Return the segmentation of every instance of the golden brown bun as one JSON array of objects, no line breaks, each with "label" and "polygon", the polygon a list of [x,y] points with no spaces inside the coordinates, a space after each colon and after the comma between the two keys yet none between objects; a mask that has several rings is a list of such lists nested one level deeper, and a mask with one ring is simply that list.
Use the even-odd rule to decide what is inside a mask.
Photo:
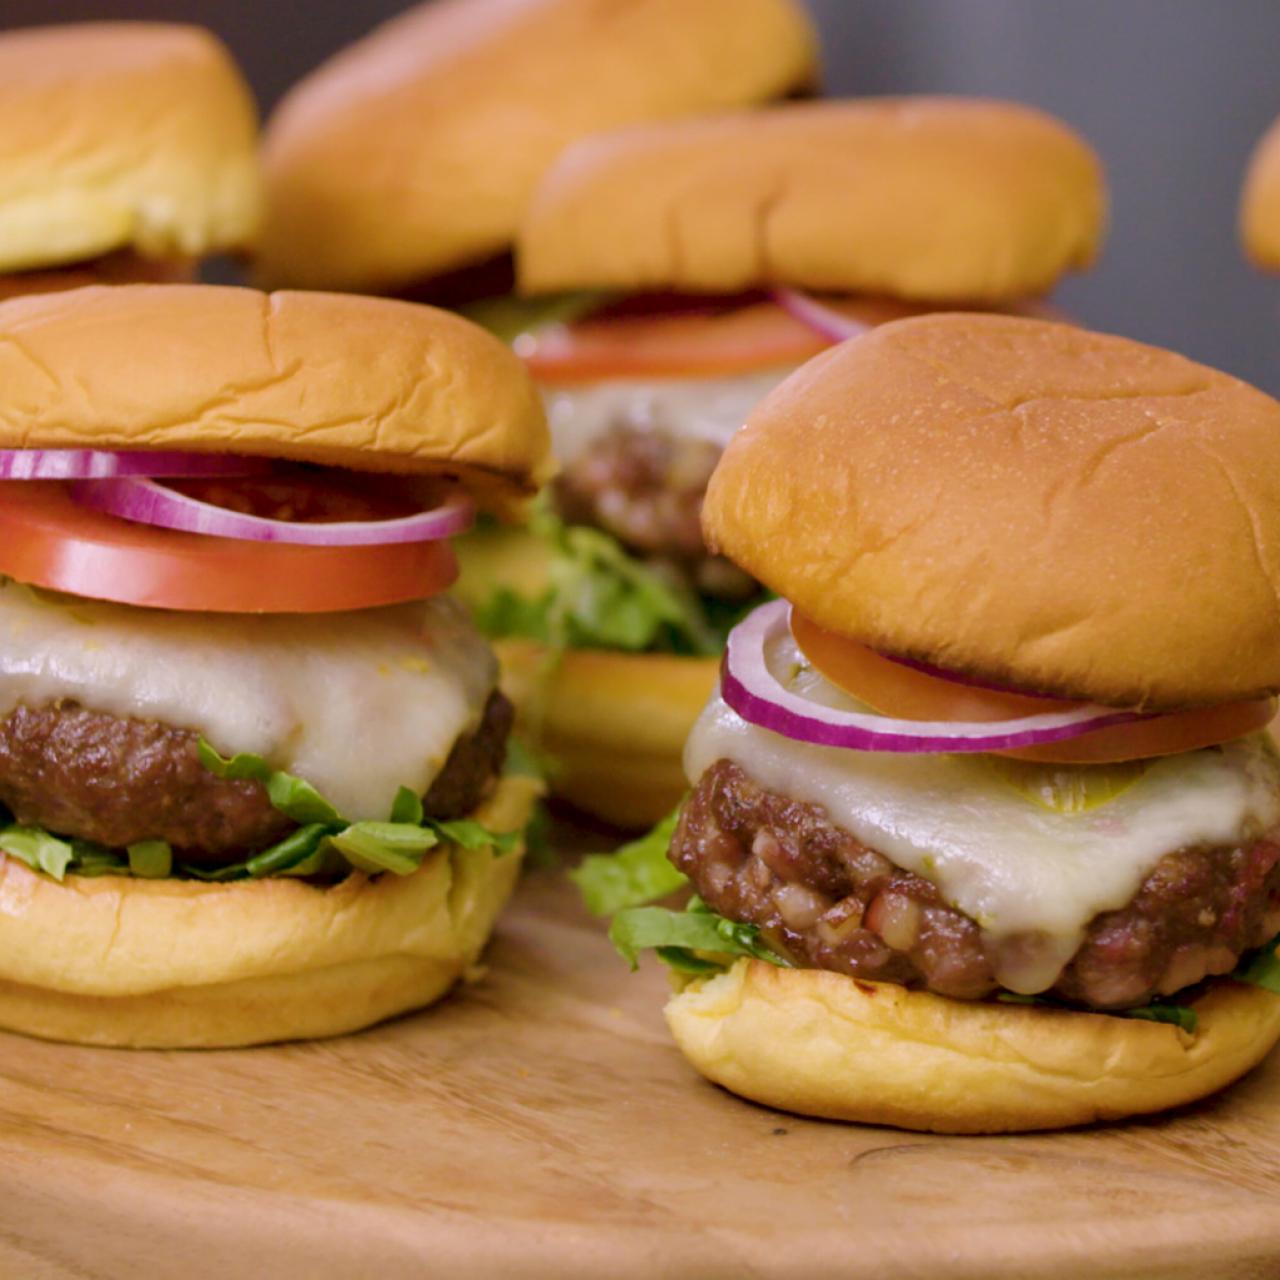
[{"label": "golden brown bun", "polygon": [[[443,995],[475,962],[517,878],[521,857],[450,847],[431,852],[418,871],[402,878],[388,873],[371,880],[357,873],[326,889],[288,878],[214,884],[191,881],[69,877],[61,884],[7,857],[0,865],[0,1027],[30,1035],[90,1044],[166,1048],[219,1047],[342,1034],[431,1002]],[[527,822],[538,787],[526,778],[508,778],[474,816],[497,831],[520,830]]]},{"label": "golden brown bun", "polygon": [[672,811],[689,788],[682,764],[685,741],[715,687],[720,665],[717,658],[575,649],[556,656],[535,642],[511,639],[491,642],[501,664],[501,686],[517,707],[521,728],[547,760],[550,791],[580,810],[621,828],[649,828]]},{"label": "golden brown bun", "polygon": [[508,248],[538,177],[567,143],[604,128],[752,104],[811,81],[816,57],[814,32],[797,0],[436,0],[384,25],[316,71],[289,94],[269,122],[264,152],[270,213],[260,249],[261,276],[272,283],[385,291],[497,254]]},{"label": "golden brown bun", "polygon": [[1280,1037],[1280,997],[1260,988],[1220,980],[1192,1002],[1200,1020],[1194,1035],[1168,1024],[1042,1007],[958,1001],[889,984],[862,982],[830,971],[782,969],[761,961],[741,960],[726,973],[693,982],[667,1004],[666,1019],[682,1051],[703,1075],[739,1095],[778,1109],[825,1118],[945,1133],[992,1133],[1061,1128],[1164,1110],[1203,1098],[1232,1082],[1260,1062]]},{"label": "golden brown bun", "polygon": [[1280,271],[1280,120],[1277,120],[1257,145],[1250,162],[1242,197],[1240,216],[1242,237],[1246,251],[1258,266]]},{"label": "golden brown bun", "polygon": [[404,473],[457,472],[486,504],[503,507],[538,488],[553,471],[548,433],[539,397],[523,367],[506,346],[469,321],[435,308],[371,298],[301,293],[264,294],[254,290],[200,285],[140,285],[78,290],[0,303],[0,447],[178,448],[269,456],[357,469]]},{"label": "golden brown bun", "polygon": [[[668,815],[688,789],[682,763],[685,740],[717,682],[718,659],[604,650],[569,650],[557,656],[533,640],[507,639],[492,642],[501,666],[501,688],[517,707],[522,733],[547,760],[551,792],[583,811],[622,828],[646,828]],[[456,542],[461,574],[454,593],[474,609],[482,609],[495,589],[504,586],[527,598],[536,598],[547,586],[548,549],[545,541],[523,527],[482,530]]]},{"label": "golden brown bun", "polygon": [[796,104],[718,118],[640,127],[588,139],[567,150],[540,185],[519,233],[517,260],[520,287],[529,292],[576,288],[732,292],[766,284],[785,284],[829,291],[879,293],[933,301],[999,302],[1047,291],[1063,272],[1092,263],[1104,230],[1105,196],[1098,159],[1082,139],[1052,117],[1015,104],[962,99],[908,98]]},{"label": "golden brown bun", "polygon": [[1250,698],[1280,686],[1280,403],[1245,383],[1163,350],[1065,325],[992,315],[939,314],[886,324],[811,361],[764,400],[726,450],[709,485],[702,518],[709,542],[821,625],[882,650],[1001,683],[1118,705],[1162,709]]},{"label": "golden brown bun", "polygon": [[256,147],[257,121],[252,95],[223,45],[210,32],[191,26],[121,22],[58,26],[11,31],[0,35],[0,112],[6,141],[0,175],[0,272],[88,259],[130,245],[147,257],[190,256],[248,245],[259,227],[262,197]]}]

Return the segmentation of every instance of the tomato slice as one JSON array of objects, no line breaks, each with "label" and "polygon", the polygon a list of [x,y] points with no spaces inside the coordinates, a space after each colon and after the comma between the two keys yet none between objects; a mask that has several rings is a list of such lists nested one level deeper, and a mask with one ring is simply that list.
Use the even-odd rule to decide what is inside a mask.
[{"label": "tomato slice", "polygon": [[[824,677],[884,715],[903,720],[986,722],[1050,713],[1080,705],[1075,702],[974,685],[937,676],[883,656],[867,646],[827,631],[793,610],[791,617],[792,635],[805,655]],[[1104,764],[1169,755],[1229,741],[1264,728],[1275,713],[1275,699],[1267,698],[1165,714],[1096,730],[1057,742],[993,753],[1026,760],[1067,764]]]},{"label": "tomato slice", "polygon": [[189,259],[145,259],[128,251],[122,251],[85,262],[0,275],[0,300],[13,297],[65,291],[93,285],[137,283],[190,283],[196,280],[196,263]]},{"label": "tomato slice", "polygon": [[126,521],[78,506],[62,483],[33,481],[0,484],[0,573],[25,583],[86,597],[148,607],[205,612],[300,613],[340,611],[417,600],[447,589],[457,577],[457,560],[446,541],[354,547],[317,547],[243,541],[176,532]]},{"label": "tomato slice", "polygon": [[[518,338],[515,348],[537,381],[559,384],[628,377],[725,375],[802,363],[833,344],[769,299],[757,299],[728,306],[714,301],[672,309],[634,313],[625,309],[598,314],[568,325],[553,325]],[[887,298],[860,297],[824,300],[825,305],[869,327],[938,309]],[[1050,315],[1042,304],[1031,302],[1007,308],[1010,313]]]}]

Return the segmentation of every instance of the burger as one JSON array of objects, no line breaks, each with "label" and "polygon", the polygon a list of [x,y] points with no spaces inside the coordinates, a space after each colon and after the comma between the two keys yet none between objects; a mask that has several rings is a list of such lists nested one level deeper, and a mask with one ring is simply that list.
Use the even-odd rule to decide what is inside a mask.
[{"label": "burger", "polygon": [[612,933],[625,955],[654,946],[677,968],[682,986],[665,1011],[678,1045],[703,1075],[748,1099],[802,1114],[950,1133],[1056,1128],[1163,1109],[1204,1097],[1252,1068],[1280,1037],[1280,758],[1266,730],[1280,682],[1280,404],[1245,383],[1157,348],[1031,318],[941,314],[893,322],[815,359],[764,400],[726,451],[709,486],[703,517],[708,545],[778,593],[730,635],[720,683],[692,731],[684,758],[691,789],[671,834],[668,865],[657,867],[655,841],[625,851],[621,864],[588,863],[578,878],[622,903],[669,890],[686,877],[696,896],[684,913],[650,905],[619,912]]},{"label": "burger", "polygon": [[450,305],[510,291],[510,245],[533,187],[561,149],[579,137],[618,125],[734,108],[805,89],[815,80],[816,38],[799,0],[435,0],[397,16],[320,67],[288,93],[268,123],[263,151],[269,210],[257,261],[260,277],[273,284],[409,296]]},{"label": "burger", "polygon": [[7,138],[0,180],[0,297],[106,283],[190,280],[202,255],[246,247],[258,228],[261,198],[256,149],[256,112],[250,92],[222,44],[209,32],[193,26],[126,22],[105,22],[23,29],[0,34],[0,108]]},{"label": "burger", "polygon": [[462,590],[499,646],[507,679],[548,758],[553,789],[582,809],[623,826],[647,826],[670,810],[685,789],[680,760],[684,741],[712,687],[726,633],[763,595],[754,575],[706,547],[698,521],[706,484],[722,450],[759,400],[806,360],[843,338],[890,320],[942,306],[1032,312],[1064,272],[1090,264],[1102,236],[1105,200],[1099,164],[1088,146],[1060,122],[1023,106],[978,100],[909,98],[793,104],[752,112],[615,131],[570,147],[542,181],[522,225],[516,250],[520,287],[532,296],[578,300],[580,314],[514,334],[514,343],[544,393],[562,473],[532,530],[483,533],[464,542]]},{"label": "burger", "polygon": [[434,1001],[470,971],[518,872],[522,829],[538,784],[505,760],[512,709],[496,688],[497,663],[460,606],[443,593],[457,572],[449,541],[479,509],[516,515],[548,470],[548,440],[540,403],[516,359],[496,340],[455,315],[392,301],[191,285],[129,285],[14,299],[0,306],[0,962],[0,1027],[38,1036],[93,1044],[172,1047],[233,1045],[344,1033]]},{"label": "burger", "polygon": [[1250,161],[1242,196],[1240,213],[1241,235],[1247,253],[1258,266],[1272,270],[1280,270],[1280,120],[1277,120],[1258,143]]}]

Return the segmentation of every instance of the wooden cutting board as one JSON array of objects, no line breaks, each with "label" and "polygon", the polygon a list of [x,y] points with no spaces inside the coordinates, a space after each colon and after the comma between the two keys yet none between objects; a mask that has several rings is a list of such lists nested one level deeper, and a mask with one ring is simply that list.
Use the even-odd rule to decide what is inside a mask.
[{"label": "wooden cutting board", "polygon": [[0,1276],[29,1278],[376,1277],[687,1277],[866,1276],[877,1280],[1016,1277],[1280,1277],[1280,1056],[1224,1096],[1171,1117],[1067,1134],[993,1138],[941,1138],[804,1121],[740,1102],[698,1079],[670,1045],[660,1014],[666,987],[656,965],[630,977],[560,874],[531,872],[488,955],[488,975],[434,1010],[343,1040],[252,1050],[180,1054],[81,1049],[0,1036]]}]

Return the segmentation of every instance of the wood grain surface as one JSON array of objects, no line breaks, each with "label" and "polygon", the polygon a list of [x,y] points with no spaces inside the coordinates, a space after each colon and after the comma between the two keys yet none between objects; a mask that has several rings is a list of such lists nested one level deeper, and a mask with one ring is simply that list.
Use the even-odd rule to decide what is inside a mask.
[{"label": "wood grain surface", "polygon": [[1168,1117],[1065,1134],[991,1138],[941,1138],[805,1121],[743,1103],[702,1082],[673,1050],[660,1015],[666,984],[656,965],[630,977],[558,872],[529,873],[488,954],[486,976],[433,1010],[345,1039],[273,1048],[181,1054],[84,1049],[0,1036],[0,1275],[7,1277],[470,1277],[867,1276],[877,1280],[1015,1277],[1280,1277],[1280,1059],[1274,1059],[1224,1096]]}]

